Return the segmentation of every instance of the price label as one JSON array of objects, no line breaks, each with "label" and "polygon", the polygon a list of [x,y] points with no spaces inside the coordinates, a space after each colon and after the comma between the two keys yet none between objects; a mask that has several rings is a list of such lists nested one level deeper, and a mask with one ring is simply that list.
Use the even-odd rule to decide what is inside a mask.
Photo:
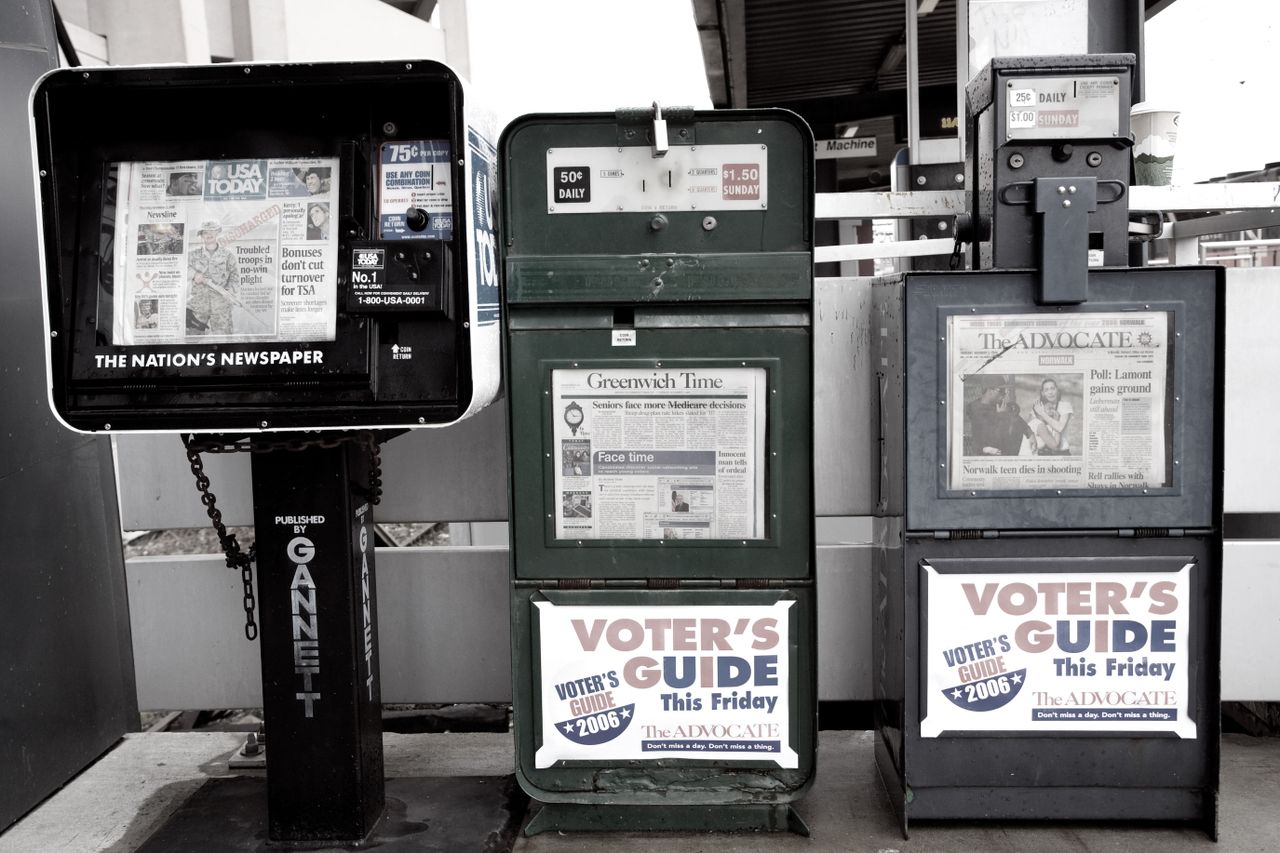
[{"label": "price label", "polygon": [[[451,240],[453,229],[452,154],[448,140],[408,140],[400,142],[386,142],[380,146],[378,201],[378,237],[390,240]],[[409,210],[421,211],[426,214],[425,224],[413,227],[407,217]]]},{"label": "price label", "polygon": [[723,178],[722,189],[722,197],[726,200],[758,200],[760,196],[760,178],[761,170],[758,163],[728,163],[723,166],[722,171]]},{"label": "price label", "polygon": [[1035,128],[1037,120],[1037,98],[1035,89],[1015,89],[1009,91],[1008,110],[1008,128]]},{"label": "price label", "polygon": [[591,202],[591,171],[589,167],[583,166],[569,166],[554,168],[554,197],[557,203],[585,204]]},{"label": "price label", "polygon": [[712,145],[673,145],[666,156],[655,160],[646,146],[561,148],[547,150],[547,210],[548,214],[692,211],[759,211],[768,209],[769,155],[767,146],[757,143]]},{"label": "price label", "polygon": [[1035,77],[1008,81],[1006,100],[1006,131],[1012,139],[1027,139],[1107,138],[1119,135],[1122,114],[1127,115],[1128,107],[1121,105],[1122,79],[1114,73],[1066,77]]}]

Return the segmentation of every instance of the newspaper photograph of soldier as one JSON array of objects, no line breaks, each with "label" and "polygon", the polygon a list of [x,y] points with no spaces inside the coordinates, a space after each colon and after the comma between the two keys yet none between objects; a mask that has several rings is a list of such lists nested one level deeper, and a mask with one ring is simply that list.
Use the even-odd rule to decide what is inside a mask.
[{"label": "newspaper photograph of soldier", "polygon": [[202,222],[197,232],[198,244],[188,252],[188,287],[186,317],[187,334],[204,335],[229,335],[233,333],[232,309],[236,299],[235,293],[238,286],[238,269],[235,255],[221,243],[222,224],[216,220],[209,219]]},{"label": "newspaper photograph of soldier", "polygon": [[592,515],[591,491],[563,491],[562,496],[562,517],[568,519],[578,518],[583,519],[590,519]]},{"label": "newspaper photograph of soldier", "polygon": [[184,245],[184,233],[185,225],[181,223],[145,223],[138,226],[137,255],[177,255],[182,253]]},{"label": "newspaper photograph of soldier", "polygon": [[587,440],[562,440],[562,475],[567,476],[591,476],[591,442]]}]

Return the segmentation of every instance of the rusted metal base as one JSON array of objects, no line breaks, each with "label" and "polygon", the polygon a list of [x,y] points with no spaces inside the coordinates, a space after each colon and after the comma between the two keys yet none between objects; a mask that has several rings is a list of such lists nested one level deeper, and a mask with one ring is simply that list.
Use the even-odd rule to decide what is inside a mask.
[{"label": "rusted metal base", "polygon": [[806,837],[810,836],[810,829],[789,804],[760,805],[749,804],[693,806],[637,806],[568,804],[543,804],[523,830],[527,837],[550,831],[593,832],[622,831],[711,831],[790,832]]}]

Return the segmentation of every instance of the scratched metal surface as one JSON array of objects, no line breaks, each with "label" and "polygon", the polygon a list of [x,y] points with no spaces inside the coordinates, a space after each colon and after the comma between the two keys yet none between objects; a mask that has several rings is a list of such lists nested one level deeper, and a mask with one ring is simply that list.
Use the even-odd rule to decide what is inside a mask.
[{"label": "scratched metal surface", "polygon": [[0,514],[5,519],[0,544],[5,556],[0,616],[0,830],[68,780],[137,724],[120,535],[109,446],[105,440],[63,430],[53,418],[46,396],[40,269],[28,131],[28,94],[34,81],[57,62],[50,3],[0,3],[0,151],[6,152],[0,171],[0,294],[0,382],[3,388],[3,443],[0,447]]}]

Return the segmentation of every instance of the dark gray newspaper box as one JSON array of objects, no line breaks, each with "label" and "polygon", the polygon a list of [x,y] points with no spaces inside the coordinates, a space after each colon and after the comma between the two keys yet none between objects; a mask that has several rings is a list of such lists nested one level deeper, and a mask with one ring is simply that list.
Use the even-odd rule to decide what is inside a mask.
[{"label": "dark gray newspaper box", "polygon": [[[909,818],[1052,818],[1178,820],[1214,826],[1218,772],[1218,623],[1221,469],[1219,427],[1221,272],[1215,269],[1098,270],[1089,275],[1090,302],[1068,310],[1035,304],[1035,273],[917,274],[876,287],[878,422],[884,434],[877,541],[874,665],[878,765],[905,828]],[[1059,448],[1045,453],[1048,421],[1069,411]]]},{"label": "dark gray newspaper box", "polygon": [[1223,274],[1220,268],[1126,268],[1130,56],[1011,58],[996,60],[969,87],[974,204],[972,230],[979,271],[897,276],[874,287],[875,423],[881,437],[873,643],[877,764],[905,832],[911,819],[1050,818],[1195,822],[1215,835],[1219,740],[1219,650]]}]

